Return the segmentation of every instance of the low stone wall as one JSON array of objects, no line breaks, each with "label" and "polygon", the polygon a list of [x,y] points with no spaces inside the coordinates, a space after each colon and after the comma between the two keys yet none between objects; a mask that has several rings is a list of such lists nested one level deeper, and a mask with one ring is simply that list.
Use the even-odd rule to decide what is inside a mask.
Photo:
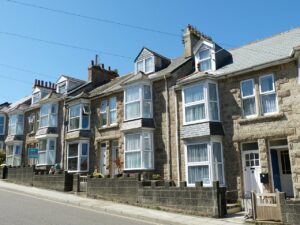
[{"label": "low stone wall", "polygon": [[34,167],[8,167],[7,176],[7,180],[10,182],[30,186],[32,186],[33,182],[33,176],[35,169]]},{"label": "low stone wall", "polygon": [[73,175],[66,172],[65,173],[59,174],[49,174],[43,173],[45,174],[40,174],[38,173],[33,176],[33,186],[36,187],[48,189],[65,192],[74,190],[73,189]]},{"label": "low stone wall", "polygon": [[284,204],[282,206],[284,224],[293,225],[298,225],[300,222],[300,200],[286,200]]},{"label": "low stone wall", "polygon": [[136,204],[137,202],[138,196],[137,196],[139,180],[137,177],[131,177],[109,178],[94,178],[88,177],[87,180],[87,197],[97,198],[116,201],[125,203]]},{"label": "low stone wall", "polygon": [[174,187],[173,182],[157,181],[140,181],[138,177],[128,177],[115,178],[93,178],[89,177],[87,180],[87,196],[89,197],[110,200],[142,206],[178,212],[195,215],[213,217],[218,218],[223,217],[226,213],[226,200],[225,198],[226,188],[220,187],[218,182],[214,182],[213,187],[203,187],[201,182],[197,183],[195,187],[186,187],[186,182],[182,182],[180,187]]}]

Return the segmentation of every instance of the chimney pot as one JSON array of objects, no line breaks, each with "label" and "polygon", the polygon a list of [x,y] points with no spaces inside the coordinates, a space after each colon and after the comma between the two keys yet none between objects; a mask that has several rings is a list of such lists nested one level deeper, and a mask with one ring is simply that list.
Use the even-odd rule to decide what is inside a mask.
[{"label": "chimney pot", "polygon": [[101,63],[101,69],[104,69],[105,68],[103,63],[102,65]]},{"label": "chimney pot", "polygon": [[48,82],[45,82],[45,86],[47,89],[48,85]]},{"label": "chimney pot", "polygon": [[108,70],[111,71],[111,67],[109,66],[108,65]]},{"label": "chimney pot", "polygon": [[91,60],[91,65],[94,66],[94,60]]},{"label": "chimney pot", "polygon": [[96,53],[95,60],[95,65],[98,66],[98,55]]},{"label": "chimney pot", "polygon": [[44,81],[41,80],[40,83],[41,86],[44,86]]}]

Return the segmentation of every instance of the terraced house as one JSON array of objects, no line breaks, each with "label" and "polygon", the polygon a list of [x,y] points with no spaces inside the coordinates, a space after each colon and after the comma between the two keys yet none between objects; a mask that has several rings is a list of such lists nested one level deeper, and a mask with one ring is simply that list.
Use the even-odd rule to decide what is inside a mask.
[{"label": "terraced house", "polygon": [[[98,64],[97,60],[90,65],[87,83],[63,75],[56,83],[56,88],[52,85],[48,88],[36,82],[32,97],[6,107],[3,113],[9,116],[9,133],[6,139],[7,163],[14,165],[24,164],[49,165],[60,163],[62,168],[68,172],[85,174],[95,171],[112,176],[122,173],[141,173],[143,178],[151,179],[153,174],[166,180],[172,180],[177,185],[185,181],[190,188],[199,181],[203,181],[203,186],[212,186],[214,181],[219,181],[220,185],[227,187],[227,200],[234,201],[248,198],[254,189],[257,193],[283,191],[290,197],[299,197],[300,191],[299,175],[300,167],[299,109],[300,41],[300,28],[295,29],[227,51],[210,38],[189,25],[183,35],[184,50],[182,55],[174,59],[170,59],[147,48],[142,48],[132,64],[134,72],[121,76],[110,69]],[[26,159],[28,152],[24,154],[24,161],[11,164],[11,156],[19,155],[18,144],[22,145],[26,142],[26,149],[38,149],[39,156],[37,161]],[[26,124],[26,141],[15,135],[24,135],[20,128],[24,123],[24,111]],[[51,92],[43,93],[44,89]]]}]

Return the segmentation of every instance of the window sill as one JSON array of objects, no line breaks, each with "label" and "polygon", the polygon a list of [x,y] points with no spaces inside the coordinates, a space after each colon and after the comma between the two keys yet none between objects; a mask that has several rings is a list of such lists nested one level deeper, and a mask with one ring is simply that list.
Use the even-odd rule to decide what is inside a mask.
[{"label": "window sill", "polygon": [[245,125],[251,123],[258,123],[263,122],[274,121],[282,119],[284,117],[284,113],[280,112],[282,113],[276,113],[263,116],[254,117],[250,118],[247,118],[239,119],[238,122],[240,125]]},{"label": "window sill", "polygon": [[192,125],[205,123],[212,122],[219,122],[219,123],[222,121],[218,120],[206,120],[208,119],[204,120],[196,121],[194,122],[184,123],[183,126],[188,126]]},{"label": "window sill", "polygon": [[117,123],[118,124],[113,124],[109,126],[107,126],[99,127],[98,130],[100,131],[108,129],[119,128],[119,124]]}]

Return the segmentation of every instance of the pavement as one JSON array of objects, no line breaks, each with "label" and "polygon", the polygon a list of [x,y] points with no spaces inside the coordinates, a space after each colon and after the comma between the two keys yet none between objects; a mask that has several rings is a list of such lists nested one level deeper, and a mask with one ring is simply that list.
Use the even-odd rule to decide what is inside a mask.
[{"label": "pavement", "polygon": [[92,199],[80,196],[70,193],[66,193],[32,187],[14,184],[6,181],[0,180],[0,190],[41,200],[78,208],[113,216],[123,217],[125,219],[132,219],[140,221],[140,225],[147,221],[153,224],[192,225],[197,225],[201,224],[210,225],[225,225],[246,224],[244,220],[244,215],[243,213],[232,215],[229,217],[219,219],[187,215],[159,210],[151,209],[128,205],[129,204],[122,204],[110,201],[96,199]]}]

